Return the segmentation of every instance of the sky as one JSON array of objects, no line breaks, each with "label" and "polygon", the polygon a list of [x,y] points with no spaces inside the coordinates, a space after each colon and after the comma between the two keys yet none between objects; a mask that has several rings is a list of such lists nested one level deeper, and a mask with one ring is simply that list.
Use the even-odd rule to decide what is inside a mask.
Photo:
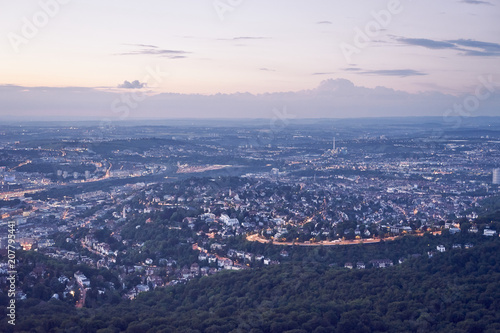
[{"label": "sky", "polygon": [[457,0],[313,0],[200,0],[196,1],[166,0],[135,1],[129,0],[62,0],[16,1],[0,0],[0,118],[105,118],[120,120],[139,118],[234,118],[275,117],[277,112],[298,118],[323,118],[410,116],[498,116],[500,103],[500,6],[499,1]]}]

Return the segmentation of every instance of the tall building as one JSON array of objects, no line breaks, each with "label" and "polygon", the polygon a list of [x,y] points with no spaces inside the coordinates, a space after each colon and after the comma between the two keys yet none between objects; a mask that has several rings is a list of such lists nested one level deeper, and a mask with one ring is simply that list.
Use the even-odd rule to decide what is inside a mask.
[{"label": "tall building", "polygon": [[336,147],[336,139],[337,138],[333,137],[333,143],[332,150],[335,151]]},{"label": "tall building", "polygon": [[500,168],[495,168],[497,169],[493,169],[493,181],[492,179],[493,184],[500,184]]}]

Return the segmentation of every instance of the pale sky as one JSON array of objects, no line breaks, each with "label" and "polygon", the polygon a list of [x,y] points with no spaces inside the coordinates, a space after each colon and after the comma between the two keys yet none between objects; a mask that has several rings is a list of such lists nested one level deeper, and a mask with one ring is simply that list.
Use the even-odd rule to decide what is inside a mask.
[{"label": "pale sky", "polygon": [[[497,1],[453,0],[360,0],[316,0],[312,1],[284,0],[203,0],[197,1],[63,0],[15,1],[2,0],[0,15],[0,116],[9,116],[16,110],[32,114],[70,106],[75,90],[86,89],[86,96],[77,108],[82,110],[110,104],[105,100],[129,90],[144,91],[149,97],[132,108],[150,107],[172,109],[169,104],[152,103],[153,99],[165,101],[165,94],[177,93],[188,100],[191,94],[211,95],[229,94],[238,101],[236,93],[248,93],[264,98],[266,93],[295,92],[302,94],[325,87],[324,82],[351,82],[355,88],[375,90],[379,86],[416,96],[433,93],[442,95],[439,108],[445,107],[451,95],[461,99],[474,92],[480,81],[479,77],[493,76],[495,83],[500,81],[500,5]],[[149,116],[175,116],[170,113],[147,108]],[[287,100],[274,93],[275,103],[288,104]],[[205,100],[199,105],[205,107],[204,116],[212,111]],[[162,72],[161,79],[156,79],[152,72]],[[44,87],[47,98],[40,94],[40,87]],[[348,116],[339,111],[331,116]]]}]

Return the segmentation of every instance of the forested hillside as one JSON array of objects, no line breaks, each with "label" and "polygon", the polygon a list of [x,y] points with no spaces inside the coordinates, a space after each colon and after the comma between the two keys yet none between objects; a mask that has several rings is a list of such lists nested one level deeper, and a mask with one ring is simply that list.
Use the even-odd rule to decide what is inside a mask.
[{"label": "forested hillside", "polygon": [[[213,276],[194,280],[186,284],[142,294],[135,301],[125,301],[117,305],[109,305],[96,310],[90,309],[77,310],[55,299],[35,306],[20,303],[16,331],[42,332],[290,332],[500,332],[500,245],[497,237],[472,249],[460,249],[409,260],[401,265],[383,269],[347,270],[311,263],[292,263],[239,272],[223,272]],[[3,320],[1,332],[10,332]]]}]

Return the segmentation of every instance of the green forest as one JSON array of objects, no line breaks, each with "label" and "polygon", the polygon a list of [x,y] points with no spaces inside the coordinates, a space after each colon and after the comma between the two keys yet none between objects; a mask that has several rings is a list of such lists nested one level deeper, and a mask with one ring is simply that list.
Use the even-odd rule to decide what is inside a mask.
[{"label": "green forest", "polygon": [[195,279],[184,285],[179,285],[141,294],[133,301],[122,301],[116,305],[108,305],[95,309],[76,309],[70,304],[54,299],[47,302],[18,302],[16,329],[2,320],[0,328],[3,332],[293,332],[500,332],[500,241],[496,237],[470,249],[458,249],[435,254],[432,258],[424,256],[407,260],[403,264],[383,269],[349,270],[311,262],[292,262],[274,266],[236,272],[226,271],[212,276]]}]

